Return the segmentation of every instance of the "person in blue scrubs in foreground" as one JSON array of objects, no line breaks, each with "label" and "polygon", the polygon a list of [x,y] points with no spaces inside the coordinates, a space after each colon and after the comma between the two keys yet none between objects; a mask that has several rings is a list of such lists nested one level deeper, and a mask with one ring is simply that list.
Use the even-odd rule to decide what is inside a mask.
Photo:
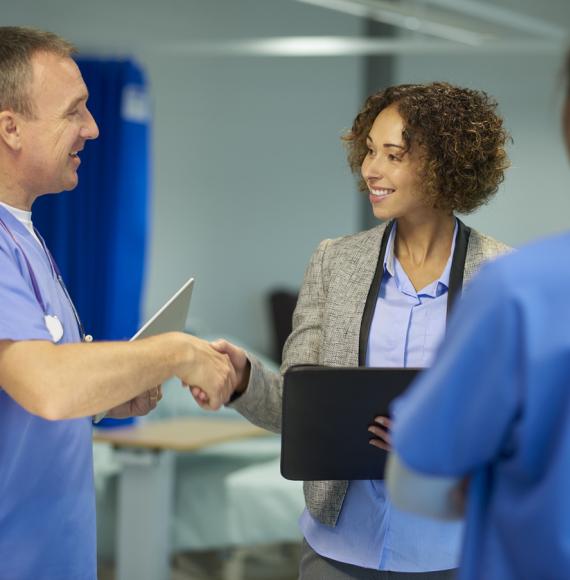
[{"label": "person in blue scrubs in foreground", "polygon": [[[452,317],[446,340],[434,366],[393,406],[392,444],[396,454],[391,455],[387,479],[392,500],[401,508],[437,517],[452,518],[461,513],[461,497],[466,494],[466,533],[459,579],[466,580],[562,580],[570,578],[570,298],[570,232],[529,245],[484,267]],[[570,154],[570,82],[566,96],[563,131]],[[570,80],[570,54],[566,73]]]},{"label": "person in blue scrubs in foreground", "polygon": [[28,28],[0,27],[0,579],[5,580],[96,580],[95,502],[92,461],[92,416],[107,410],[112,418],[146,413],[157,405],[162,381],[175,376],[208,392],[210,407],[218,408],[229,399],[235,374],[226,356],[216,352],[208,343],[182,333],[169,333],[133,342],[86,343],[82,327],[50,252],[32,224],[32,203],[41,195],[73,189],[77,184],[80,153],[87,141],[98,137],[98,128],[87,107],[88,92],[78,68],[72,58],[73,46],[55,35]]}]

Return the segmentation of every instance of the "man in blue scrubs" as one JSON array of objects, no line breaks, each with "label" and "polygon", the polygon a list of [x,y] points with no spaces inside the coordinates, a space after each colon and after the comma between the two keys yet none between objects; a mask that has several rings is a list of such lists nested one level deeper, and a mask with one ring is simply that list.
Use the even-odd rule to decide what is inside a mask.
[{"label": "man in blue scrubs", "polygon": [[95,512],[92,464],[91,416],[110,409],[110,416],[146,413],[156,405],[162,381],[177,375],[184,383],[199,386],[208,393],[210,407],[217,408],[228,400],[235,374],[227,358],[199,339],[180,333],[170,333],[130,343],[82,343],[81,325],[58,272],[57,266],[32,222],[31,207],[37,196],[75,188],[81,152],[87,141],[96,138],[99,130],[87,107],[88,90],[72,57],[73,46],[55,35],[31,29],[0,26],[0,579],[5,580],[96,580]]},{"label": "man in blue scrubs", "polygon": [[[466,515],[467,522],[460,576],[461,580],[563,580],[570,577],[570,300],[570,232],[531,245],[484,268],[450,322],[447,338],[435,365],[420,378],[411,391],[395,403],[392,442],[395,453],[390,460],[388,483],[392,498],[399,507],[429,515],[452,518],[461,512],[456,501],[468,482]],[[565,131],[567,148],[570,152],[570,92],[565,105]]]}]

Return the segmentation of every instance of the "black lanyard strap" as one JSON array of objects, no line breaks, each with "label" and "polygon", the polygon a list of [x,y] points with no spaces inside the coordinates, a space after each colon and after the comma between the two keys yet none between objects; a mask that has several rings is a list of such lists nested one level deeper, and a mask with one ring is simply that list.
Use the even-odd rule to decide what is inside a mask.
[{"label": "black lanyard strap", "polygon": [[365,366],[366,362],[366,356],[368,345],[369,335],[376,304],[384,269],[384,260],[387,246],[391,231],[394,225],[393,219],[386,226],[381,242],[379,255],[372,283],[369,290],[362,318],[359,342],[359,366]]}]

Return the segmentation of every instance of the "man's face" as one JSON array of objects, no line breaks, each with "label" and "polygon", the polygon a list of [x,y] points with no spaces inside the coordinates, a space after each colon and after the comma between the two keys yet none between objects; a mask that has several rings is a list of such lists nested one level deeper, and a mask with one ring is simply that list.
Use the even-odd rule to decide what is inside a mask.
[{"label": "man's face", "polygon": [[22,121],[21,176],[23,189],[33,198],[46,193],[54,193],[75,188],[78,182],[77,170],[80,164],[79,153],[88,139],[95,139],[98,135],[98,128],[86,105],[88,96],[88,91],[77,65],[72,59],[48,53],[39,52],[32,57],[33,78],[30,89],[30,96],[34,112],[34,118]]}]

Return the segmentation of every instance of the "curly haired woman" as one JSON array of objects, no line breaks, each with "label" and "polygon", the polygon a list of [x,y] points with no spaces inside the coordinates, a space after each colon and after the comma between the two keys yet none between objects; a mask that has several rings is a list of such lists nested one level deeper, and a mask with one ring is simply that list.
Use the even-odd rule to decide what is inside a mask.
[{"label": "curly haired woman", "polygon": [[[309,264],[294,316],[293,330],[284,348],[282,372],[296,363],[342,366],[429,367],[445,332],[447,313],[454,299],[484,261],[507,251],[508,247],[464,225],[454,214],[471,212],[489,200],[503,179],[508,160],[505,149],[508,136],[496,111],[496,103],[484,93],[443,83],[392,86],[369,97],[345,139],[352,171],[361,173],[360,187],[368,196],[374,216],[384,223],[370,230],[320,243]],[[398,511],[387,497],[383,481],[317,481],[305,483],[306,509],[299,521],[305,540],[300,567],[301,580],[374,579],[422,579],[440,580],[453,578],[460,550],[461,524],[436,522]],[[282,388],[282,376],[268,371],[253,357],[224,340],[213,345],[230,356],[239,380],[231,405],[254,423],[274,431],[280,431]],[[376,446],[389,448],[389,420],[382,418],[371,428]],[[192,390],[199,403],[208,406],[202,392]]]}]

